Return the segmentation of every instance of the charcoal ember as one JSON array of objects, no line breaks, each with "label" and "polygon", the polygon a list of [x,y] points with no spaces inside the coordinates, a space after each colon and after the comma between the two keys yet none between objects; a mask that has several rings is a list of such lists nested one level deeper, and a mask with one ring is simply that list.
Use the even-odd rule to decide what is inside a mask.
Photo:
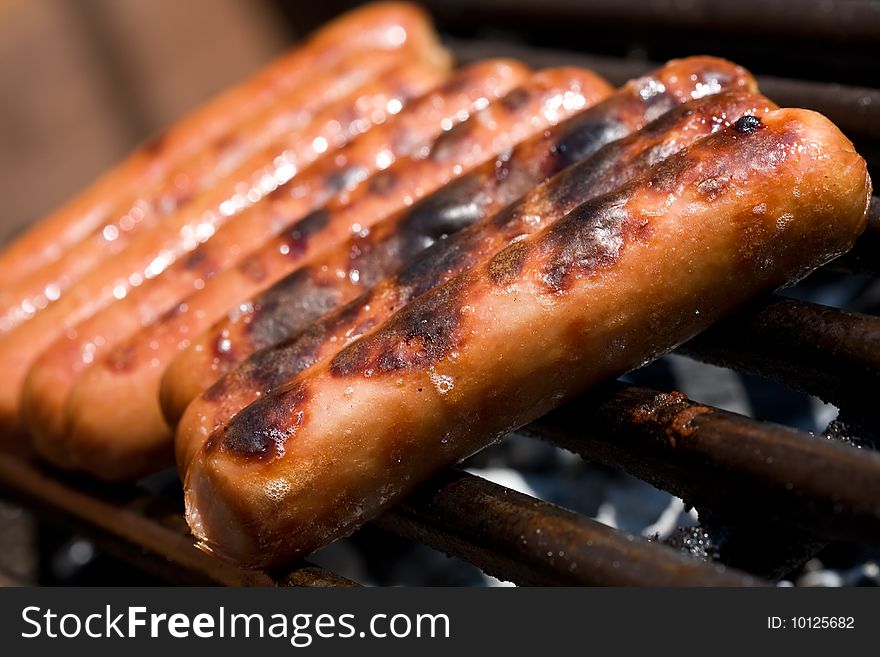
[{"label": "charcoal ember", "polygon": [[705,561],[712,561],[718,559],[719,555],[718,547],[714,543],[709,533],[700,526],[677,528],[663,543],[675,549],[684,552],[695,558]]}]

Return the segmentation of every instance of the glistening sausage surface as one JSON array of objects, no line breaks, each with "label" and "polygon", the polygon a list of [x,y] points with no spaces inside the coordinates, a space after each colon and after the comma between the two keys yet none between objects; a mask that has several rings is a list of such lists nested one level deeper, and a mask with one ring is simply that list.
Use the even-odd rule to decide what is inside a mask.
[{"label": "glistening sausage surface", "polygon": [[[523,85],[471,116],[468,120],[441,136],[423,157],[402,159],[370,179],[347,205],[328,207],[306,219],[313,228],[308,238],[291,248],[288,236],[268,242],[258,253],[258,265],[271,259],[304,261],[352,234],[362,230],[531,135],[607,95],[611,88],[593,73],[581,69],[566,68],[543,71],[532,76]],[[173,461],[172,434],[165,422],[158,401],[161,372],[189,336],[200,333],[230,305],[226,280],[217,283],[199,292],[199,299],[211,299],[211,304],[197,306],[204,313],[205,307],[217,310],[206,322],[186,301],[187,308],[149,327],[107,355],[104,360],[83,373],[76,382],[65,405],[69,424],[68,444],[78,466],[106,478],[125,478]],[[250,256],[237,267],[246,274],[261,280],[262,270]]]},{"label": "glistening sausage surface", "polygon": [[[0,332],[8,331],[56,301],[85,274],[122,251],[142,233],[159,229],[166,221],[175,226],[176,215],[193,216],[205,212],[225,210],[224,215],[234,215],[316,159],[322,150],[338,147],[386,116],[385,106],[368,108],[367,101],[388,93],[388,85],[379,93],[372,82],[381,77],[380,85],[397,84],[399,95],[406,96],[419,86],[409,68],[393,69],[408,56],[406,51],[354,54],[328,73],[332,78],[315,78],[286,94],[268,108],[171,168],[157,184],[141,188],[113,208],[101,228],[69,248],[59,259],[10,284],[5,284],[0,295]],[[449,70],[445,63],[419,61],[423,76],[436,80]]]},{"label": "glistening sausage surface", "polygon": [[[176,442],[179,467],[183,473],[193,451],[208,434],[250,402],[300,370],[330,356],[391,315],[409,301],[503,248],[511,241],[542,229],[591,196],[604,193],[734,118],[746,113],[762,113],[773,104],[749,92],[733,92],[709,97],[674,108],[632,136],[608,143],[609,137],[594,126],[611,124],[629,129],[644,124],[644,114],[633,110],[627,99],[641,98],[635,83],[530,144],[521,144],[503,164],[513,179],[528,176],[531,167],[540,164],[539,170],[558,171],[572,160],[576,163],[492,218],[464,230],[429,249],[360,298],[272,348],[258,352],[192,402],[178,428]],[[213,344],[200,336],[199,342],[210,348],[208,355],[190,348],[166,372],[163,386],[200,393],[199,382],[211,379],[208,367],[215,371],[246,356],[250,345],[271,341],[275,323],[284,323],[295,303],[291,297],[273,314],[273,309],[257,311],[253,323],[226,322],[212,331]],[[668,76],[691,81],[683,67],[708,63],[692,61],[670,64],[654,80]],[[752,85],[750,76],[736,73],[725,82],[727,89]],[[710,69],[717,75],[722,63],[714,61]],[[689,98],[686,88],[679,97]],[[309,286],[309,298],[315,294]]]},{"label": "glistening sausage surface", "polygon": [[[23,416],[40,454],[60,465],[65,462],[62,439],[64,435],[63,405],[75,377],[90,363],[170,310],[186,296],[211,284],[211,279],[271,237],[337,195],[348,195],[365,177],[383,165],[390,166],[397,158],[417,153],[448,126],[521,83],[528,75],[528,68],[509,60],[489,60],[463,68],[438,88],[408,103],[395,115],[388,110],[399,97],[386,91],[375,96],[363,96],[353,102],[372,114],[380,113],[388,118],[335,152],[330,152],[259,203],[234,218],[197,249],[127,295],[70,330],[45,351],[30,370],[23,391]],[[409,65],[407,79],[419,88],[437,81],[419,65]],[[306,237],[306,226],[292,227],[290,245],[296,246],[296,230]],[[400,86],[391,78],[392,89]],[[193,313],[200,312],[193,302]]]},{"label": "glistening sausage surface", "polygon": [[319,30],[302,44],[283,55],[251,78],[212,99],[145,144],[77,196],[17,238],[0,253],[0,281],[8,283],[57,259],[71,246],[102,225],[113,205],[142,185],[162,175],[174,162],[198,150],[206,143],[221,136],[243,120],[270,104],[276,97],[314,75],[320,75],[350,53],[411,48],[429,51],[438,49],[437,38],[425,13],[415,6],[396,2],[373,3],[345,14]]},{"label": "glistening sausage surface", "polygon": [[[528,184],[535,185],[567,165],[588,156],[612,139],[628,134],[642,126],[648,116],[656,116],[657,108],[688,100],[700,90],[708,88],[719,91],[734,89],[754,89],[754,83],[746,72],[730,63],[711,58],[697,57],[670,63],[661,69],[627,84],[610,97],[581,114],[517,147],[510,157],[475,172],[458,183],[457,187],[429,204],[429,213],[472,217],[479,220],[480,204],[491,196],[478,192],[483,185],[492,185],[498,171],[508,187],[521,183],[524,194]],[[162,393],[163,408],[170,423],[175,425],[186,407],[206,386],[257,350],[291,335],[301,324],[294,289],[282,288],[238,306],[223,320],[195,340],[169,367],[164,377]],[[342,278],[365,288],[401,264],[401,258],[412,257],[399,250],[396,259],[385,259],[386,268],[378,273],[375,264],[365,264],[377,258],[377,235],[371,235],[363,246],[354,237],[350,248],[353,255],[365,250],[368,260],[362,265],[356,257],[346,266],[331,267],[331,271],[346,270],[353,273]],[[305,299],[313,299],[317,293],[332,303],[323,302],[323,307],[333,307],[349,301],[351,297],[335,294],[340,282],[332,285],[301,273],[295,275],[294,284],[304,288]],[[656,89],[662,85],[664,91],[646,98],[645,89]],[[469,195],[465,190],[466,185],[475,191]],[[484,211],[493,213],[498,207]]]},{"label": "glistening sausage surface", "polygon": [[836,127],[818,113],[784,108],[758,118],[746,117],[654,167],[645,177],[576,208],[565,219],[504,249],[498,255],[418,298],[377,329],[248,407],[209,439],[188,470],[185,486],[187,519],[202,548],[247,566],[263,567],[284,563],[344,534],[398,500],[435,471],[454,462],[602,380],[619,375],[674,347],[753,297],[796,279],[850,247],[864,228],[870,188],[865,162]]}]

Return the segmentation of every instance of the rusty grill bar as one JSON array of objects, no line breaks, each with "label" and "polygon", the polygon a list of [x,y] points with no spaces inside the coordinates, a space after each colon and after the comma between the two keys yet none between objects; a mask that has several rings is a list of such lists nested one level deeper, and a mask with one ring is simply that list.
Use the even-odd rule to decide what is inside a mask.
[{"label": "rusty grill bar", "polygon": [[[524,432],[601,464],[627,472],[696,506],[709,525],[724,527],[732,546],[721,564],[709,563],[455,469],[442,473],[372,524],[475,564],[487,573],[522,584],[755,586],[779,576],[832,539],[880,546],[880,454],[873,452],[880,420],[872,398],[880,385],[880,319],[774,295],[758,302],[678,348],[681,355],[764,377],[836,404],[843,420],[821,437],[692,402],[683,395],[614,383],[571,402],[524,428]],[[272,586],[352,586],[356,583],[303,561],[279,573],[248,572],[193,549],[179,497],[158,495],[139,487],[110,487],[56,471],[12,455],[0,454],[0,494],[34,510],[38,515],[87,536],[111,554],[173,583]],[[808,107],[825,113],[849,134],[874,168],[880,160],[880,90],[759,76],[762,91],[781,105]],[[502,55],[514,56],[536,66],[583,65],[619,84],[653,67],[647,62],[525,47],[502,41],[449,39],[461,62]],[[856,38],[870,43],[880,32],[880,11],[853,4],[833,21],[821,20],[822,3],[811,3],[803,12],[765,12],[765,29],[833,40]],[[853,250],[825,268],[834,274],[880,276],[880,199],[875,197],[867,230]],[[666,2],[593,3],[591,8],[601,19],[635,23],[664,22]],[[735,28],[755,27],[747,20],[759,3],[721,4],[697,1],[681,25],[720,19]],[[737,555],[737,542],[763,541],[762,561]],[[540,4],[544,15],[572,11],[573,3],[563,0]],[[513,2],[513,10],[526,13],[537,9],[534,2]],[[499,10],[501,3],[481,2],[481,11]]]}]

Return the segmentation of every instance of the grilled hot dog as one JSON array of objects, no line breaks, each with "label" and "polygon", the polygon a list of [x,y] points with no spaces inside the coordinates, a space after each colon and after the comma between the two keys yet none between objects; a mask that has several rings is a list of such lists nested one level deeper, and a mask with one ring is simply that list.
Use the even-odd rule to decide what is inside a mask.
[{"label": "grilled hot dog", "polygon": [[754,296],[795,280],[851,246],[864,227],[870,189],[866,166],[847,139],[825,117],[805,110],[786,109],[743,119],[657,165],[645,177],[577,207],[562,221],[515,243],[491,258],[413,301],[372,332],[253,403],[210,437],[189,467],[185,485],[187,519],[202,548],[242,564],[262,567],[284,563],[348,532],[399,499],[437,469],[449,465],[602,380],[620,374],[674,347]]},{"label": "grilled hot dog", "polygon": [[[610,93],[608,84],[587,70],[566,68],[540,72],[496,102],[489,105],[437,140],[426,157],[402,159],[367,182],[346,206],[326,208],[306,219],[313,228],[308,238],[291,249],[289,235],[269,242],[258,254],[260,264],[274,258],[287,263],[294,259],[301,261],[362,230],[527,137],[568,116],[587,103],[592,103]],[[107,355],[103,361],[82,374],[71,391],[66,407],[69,423],[68,443],[77,465],[104,478],[125,478],[173,461],[172,433],[165,423],[158,400],[161,372],[189,334],[196,334],[209,326],[229,304],[225,283],[212,285],[199,293],[200,298],[211,298],[215,314],[202,326],[200,317],[186,301],[187,308],[148,328]],[[260,279],[261,271],[248,257],[240,267],[248,275]],[[94,400],[101,400],[100,409],[94,405]],[[196,330],[180,330],[195,325]]]},{"label": "grilled hot dog", "polygon": [[[379,283],[375,289],[295,336],[293,322],[302,303],[328,300],[339,286],[328,287],[315,268],[292,276],[293,289],[280,288],[282,303],[274,303],[272,290],[268,299],[257,299],[231,315],[183,352],[165,373],[163,400],[170,407],[175,396],[182,397],[181,408],[203,389],[204,384],[259,349],[281,338],[286,330],[292,337],[255,355],[193,402],[177,431],[178,464],[183,474],[193,450],[217,427],[257,397],[304,368],[332,354],[390,316],[394,310],[521,237],[547,226],[593,195],[604,193],[729,121],[747,113],[762,113],[772,106],[767,100],[748,92],[729,92],[675,107],[636,134],[608,143],[613,137],[643,125],[646,109],[640,89],[665,82],[671,103],[685,101],[697,85],[707,85],[710,78],[721,89],[754,88],[750,75],[728,63],[702,57],[671,63],[650,76],[632,82],[597,105],[551,131],[517,147],[508,159],[483,172],[488,176],[498,165],[506,168],[506,188],[521,184],[529,188],[573,162],[566,171],[540,186],[496,216],[471,227],[426,250],[394,276]],[[371,240],[364,250],[355,242],[350,248],[366,252],[365,262],[384,250]],[[455,188],[439,192],[443,212],[442,199],[458,192]],[[477,201],[467,198],[459,206],[472,208]],[[357,261],[348,265],[359,273],[364,267]],[[299,306],[293,293],[298,289],[304,292]],[[616,126],[613,131],[597,130],[597,126]],[[438,204],[428,198],[429,210]],[[685,81],[677,86],[670,79]]]},{"label": "grilled hot dog", "polygon": [[391,68],[408,56],[406,52],[382,52],[365,55],[357,53],[329,73],[333,80],[317,78],[294,89],[268,108],[170,169],[157,184],[142,189],[113,208],[101,228],[69,248],[60,258],[0,290],[0,333],[11,330],[63,296],[83,276],[122,251],[143,232],[156,233],[166,223],[180,227],[177,217],[193,217],[202,213],[222,211],[224,216],[235,215],[321,155],[318,151],[336,148],[387,115],[386,106],[369,106],[369,101],[389,101],[389,91],[408,98],[426,82],[438,82],[448,69],[447,62],[417,62],[397,69]]},{"label": "grilled hot dog", "polygon": [[[441,87],[410,102],[397,115],[388,115],[389,102],[397,99],[386,92],[354,101],[370,114],[381,112],[389,118],[336,152],[330,152],[258,204],[234,218],[187,257],[176,262],[156,278],[146,281],[138,288],[67,332],[45,351],[28,373],[23,394],[23,416],[40,454],[60,465],[65,464],[63,404],[76,376],[92,362],[143,327],[174,308],[187,295],[211,285],[211,279],[284,227],[319,207],[335,196],[349,194],[360,181],[381,165],[389,166],[395,159],[417,153],[446,127],[521,83],[529,73],[525,67],[509,60],[489,60],[462,69]],[[422,66],[413,64],[411,84],[431,86],[436,79],[419,72]],[[293,225],[289,239],[304,227]],[[196,301],[185,306],[199,313]],[[388,81],[393,89],[399,86],[393,79]]]},{"label": "grilled hot dog", "polygon": [[253,77],[211,100],[141,147],[80,194],[15,240],[0,253],[0,281],[8,283],[57,259],[71,246],[103,225],[112,206],[141,186],[163,175],[171,165],[233,129],[238,123],[272,103],[277,96],[315,75],[319,76],[351,53],[408,48],[425,52],[437,52],[438,42],[428,18],[422,9],[398,1],[372,4],[344,15],[322,28],[301,45],[284,54]]}]

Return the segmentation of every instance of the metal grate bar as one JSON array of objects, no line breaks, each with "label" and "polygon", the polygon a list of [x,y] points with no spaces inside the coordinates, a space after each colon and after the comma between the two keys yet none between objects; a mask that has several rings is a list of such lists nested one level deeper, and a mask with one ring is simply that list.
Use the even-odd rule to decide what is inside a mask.
[{"label": "metal grate bar", "polygon": [[0,452],[0,491],[5,497],[31,509],[47,520],[63,525],[92,539],[111,555],[133,564],[158,577],[180,585],[275,586],[355,586],[351,581],[304,562],[276,576],[238,568],[193,548],[193,541],[180,508],[163,499],[135,488],[101,486],[85,478],[72,477],[31,465],[17,457]]},{"label": "metal grate bar", "polygon": [[859,415],[874,412],[876,392],[880,387],[880,318],[836,309],[798,300],[772,297],[747,308],[733,317],[710,328],[679,348],[678,352],[695,359],[773,379],[808,394],[814,395],[845,409],[852,409]]},{"label": "metal grate bar", "polygon": [[755,586],[763,583],[744,573],[698,560],[661,545],[622,532],[585,517],[458,470],[451,470],[443,473],[374,522],[380,527],[473,563],[491,575],[525,585],[676,586]]},{"label": "metal grate bar", "polygon": [[666,393],[617,383],[573,401],[531,424],[525,431],[602,464],[624,470],[695,505],[715,511],[726,518],[752,521],[757,515],[829,537],[880,545],[880,455],[770,423],[762,422],[690,401],[680,393]]}]

